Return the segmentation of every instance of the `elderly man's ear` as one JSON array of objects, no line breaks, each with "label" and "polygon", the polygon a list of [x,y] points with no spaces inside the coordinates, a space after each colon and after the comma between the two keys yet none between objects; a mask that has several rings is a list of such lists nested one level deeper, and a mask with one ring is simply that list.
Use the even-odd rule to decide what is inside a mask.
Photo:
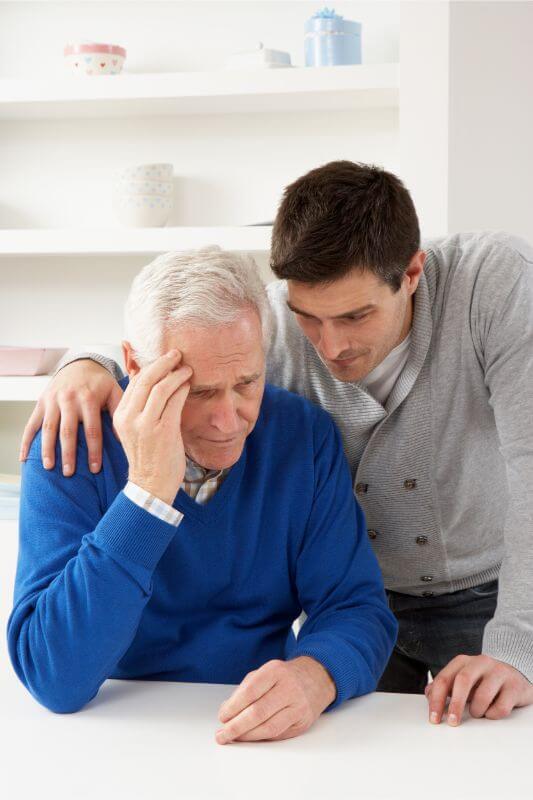
[{"label": "elderly man's ear", "polygon": [[133,349],[131,345],[127,340],[123,340],[122,343],[123,357],[127,372],[130,377],[136,374],[141,370],[135,359]]}]

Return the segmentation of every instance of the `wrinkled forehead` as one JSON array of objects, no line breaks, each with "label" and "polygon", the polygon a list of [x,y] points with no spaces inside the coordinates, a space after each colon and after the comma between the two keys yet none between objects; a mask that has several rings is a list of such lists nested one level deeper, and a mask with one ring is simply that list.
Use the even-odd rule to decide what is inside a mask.
[{"label": "wrinkled forehead", "polygon": [[203,324],[197,321],[185,321],[165,331],[163,342],[164,350],[176,347],[182,352],[183,362],[193,369],[191,384],[210,384],[236,380],[241,377],[263,371],[265,359],[263,345],[261,325],[258,315],[252,312],[243,312],[234,322],[219,324]]}]

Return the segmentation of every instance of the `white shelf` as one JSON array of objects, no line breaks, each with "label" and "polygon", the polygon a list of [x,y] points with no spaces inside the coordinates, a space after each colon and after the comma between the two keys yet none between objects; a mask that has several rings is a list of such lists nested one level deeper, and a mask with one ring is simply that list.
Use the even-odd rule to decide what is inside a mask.
[{"label": "white shelf", "polygon": [[349,109],[398,106],[399,64],[364,64],[332,67],[243,70],[222,70],[215,72],[149,73],[94,76],[51,77],[45,80],[0,79],[0,120],[87,117],[126,117],[150,114],[157,115],[235,113]]},{"label": "white shelf", "polygon": [[15,256],[109,255],[154,254],[177,250],[194,249],[215,243],[224,249],[251,252],[266,252],[270,250],[272,226],[249,226],[245,227],[204,227],[81,229],[0,229],[0,257]]},{"label": "white shelf", "polygon": [[0,376],[0,401],[36,401],[51,379],[52,375],[46,375],[42,376]]}]

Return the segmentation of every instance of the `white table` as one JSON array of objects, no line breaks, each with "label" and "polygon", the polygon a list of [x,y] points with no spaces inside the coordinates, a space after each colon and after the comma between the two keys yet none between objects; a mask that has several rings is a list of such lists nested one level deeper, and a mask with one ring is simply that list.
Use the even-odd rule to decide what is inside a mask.
[{"label": "white table", "polygon": [[[310,731],[300,738],[274,743],[242,743],[220,747],[214,740],[218,707],[233,688],[219,685],[107,680],[96,697],[83,711],[70,715],[57,715],[38,705],[14,676],[2,643],[0,679],[1,748],[0,753],[0,795],[7,800],[58,800],[124,798],[247,798],[351,798],[389,800],[421,798],[456,800],[498,798],[517,800],[533,798],[533,764],[531,738],[533,731],[533,707],[515,710],[509,719],[498,721],[468,719],[458,728],[428,724],[425,697],[376,693],[353,700],[331,713],[322,716]],[[9,613],[11,586],[6,592],[6,557],[10,562],[16,550],[16,523],[0,523],[2,550],[2,629]]]}]

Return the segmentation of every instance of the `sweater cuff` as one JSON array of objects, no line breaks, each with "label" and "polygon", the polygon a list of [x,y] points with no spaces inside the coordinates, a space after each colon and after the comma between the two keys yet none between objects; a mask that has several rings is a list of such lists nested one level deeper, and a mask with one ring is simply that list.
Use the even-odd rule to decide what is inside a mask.
[{"label": "sweater cuff", "polygon": [[91,352],[81,352],[71,356],[67,353],[53,372],[53,378],[64,367],[78,360],[89,359],[98,363],[110,372],[118,383],[124,376],[122,370],[116,361],[99,353]]},{"label": "sweater cuff", "polygon": [[332,710],[349,698],[357,695],[358,683],[357,675],[354,674],[353,661],[353,652],[350,659],[343,659],[342,652],[344,648],[343,643],[331,641],[330,637],[324,637],[317,634],[310,634],[297,644],[289,657],[291,659],[302,656],[309,656],[320,662],[330,674],[336,686],[337,692],[335,700],[326,708],[325,712]]},{"label": "sweater cuff", "polygon": [[483,639],[482,653],[510,665],[519,671],[533,684],[533,639],[524,635],[520,635],[508,628],[498,628],[489,631]]},{"label": "sweater cuff", "polygon": [[117,495],[109,508],[98,524],[93,534],[94,542],[107,551],[117,554],[141,565],[150,570],[154,570],[160,559],[175,535],[178,528],[150,513],[132,501],[121,491]]},{"label": "sweater cuff", "polygon": [[183,519],[183,513],[179,511],[159,498],[154,496],[144,489],[131,481],[128,481],[123,490],[125,495],[135,503],[159,518],[177,527]]}]

